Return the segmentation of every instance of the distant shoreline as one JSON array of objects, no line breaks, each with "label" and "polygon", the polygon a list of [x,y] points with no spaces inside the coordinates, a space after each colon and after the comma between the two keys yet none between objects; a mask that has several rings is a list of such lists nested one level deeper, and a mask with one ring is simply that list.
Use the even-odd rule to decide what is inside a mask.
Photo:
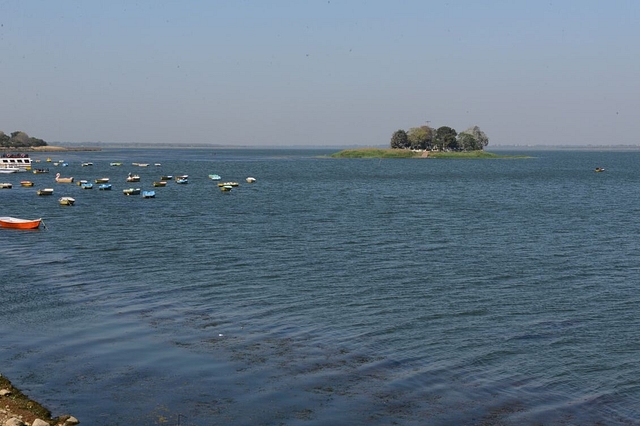
[{"label": "distant shoreline", "polygon": [[73,147],[51,146],[39,146],[35,147],[0,147],[0,151],[9,152],[13,152],[17,151],[24,152],[58,152],[81,151],[101,151],[103,148],[95,147]]}]

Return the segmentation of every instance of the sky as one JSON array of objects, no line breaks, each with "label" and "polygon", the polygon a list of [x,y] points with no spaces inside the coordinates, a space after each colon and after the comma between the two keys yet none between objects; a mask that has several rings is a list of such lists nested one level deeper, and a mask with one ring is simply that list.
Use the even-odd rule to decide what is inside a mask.
[{"label": "sky", "polygon": [[238,146],[387,146],[394,132],[424,125],[453,127],[458,133],[476,125],[489,136],[489,146],[512,145],[640,145],[635,126],[640,114],[640,2],[635,0],[447,0],[222,0],[198,1],[0,0],[0,129],[6,133],[20,130],[49,142],[75,143],[210,144]]}]

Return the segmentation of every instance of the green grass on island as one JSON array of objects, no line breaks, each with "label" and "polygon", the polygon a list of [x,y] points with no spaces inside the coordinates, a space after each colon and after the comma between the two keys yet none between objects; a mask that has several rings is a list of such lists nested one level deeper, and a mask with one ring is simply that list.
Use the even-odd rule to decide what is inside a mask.
[{"label": "green grass on island", "polygon": [[346,149],[330,155],[333,158],[420,158],[453,159],[494,159],[503,158],[527,158],[524,156],[500,155],[484,151],[454,152],[449,152],[429,151],[427,156],[427,152],[414,152],[410,150],[400,149],[359,148],[357,149]]}]

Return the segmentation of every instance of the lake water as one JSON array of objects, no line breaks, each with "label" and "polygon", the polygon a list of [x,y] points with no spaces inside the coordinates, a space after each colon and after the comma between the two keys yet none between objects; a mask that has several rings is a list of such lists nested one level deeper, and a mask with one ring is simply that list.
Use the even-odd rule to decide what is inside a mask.
[{"label": "lake water", "polygon": [[[15,184],[12,190],[0,190],[0,216],[43,217],[47,230],[23,231],[0,229],[1,253],[0,372],[58,416],[69,412],[87,425],[321,425],[330,424],[475,425],[553,425],[640,424],[640,172],[640,152],[529,151],[532,158],[501,160],[338,160],[319,157],[331,151],[279,150],[113,150],[49,154],[70,163],[67,168],[40,162],[33,167],[50,167],[52,173],[3,175],[1,180]],[[156,188],[156,199],[122,195],[128,172],[141,174],[140,188],[147,189],[163,174],[189,174],[190,184]],[[75,184],[54,184],[55,171],[80,179],[111,178],[113,191],[84,190]],[[225,194],[206,175],[214,173],[241,185]],[[76,197],[76,206],[64,208],[56,202],[62,194]],[[53,197],[36,197],[35,190],[53,186]],[[32,189],[18,186],[22,178],[36,182]],[[152,164],[147,168],[131,166],[132,161]],[[108,166],[112,161],[123,161],[123,167]]]}]

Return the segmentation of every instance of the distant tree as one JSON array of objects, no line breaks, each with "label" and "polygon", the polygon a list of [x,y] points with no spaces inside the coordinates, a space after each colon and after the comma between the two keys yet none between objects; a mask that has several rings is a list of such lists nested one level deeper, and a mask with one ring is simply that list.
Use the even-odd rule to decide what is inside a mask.
[{"label": "distant tree", "polygon": [[408,138],[407,132],[401,129],[396,131],[392,136],[390,145],[392,149],[407,149],[410,145]]},{"label": "distant tree", "polygon": [[477,126],[474,126],[460,133],[458,138],[458,142],[461,148],[466,151],[479,150],[483,150],[488,144],[489,140],[485,133]]},{"label": "distant tree", "polygon": [[435,140],[435,144],[438,149],[443,150],[458,150],[457,133],[454,129],[447,126],[443,126],[436,129]]},{"label": "distant tree", "polygon": [[25,132],[20,131],[12,132],[10,137],[4,133],[5,132],[0,131],[0,146],[5,147],[24,147],[41,146],[45,146],[48,144],[41,139],[29,137]]},{"label": "distant tree", "polygon": [[408,133],[408,137],[411,149],[431,149],[433,140],[433,130],[428,126],[422,126],[420,127],[415,127],[410,129]]}]

